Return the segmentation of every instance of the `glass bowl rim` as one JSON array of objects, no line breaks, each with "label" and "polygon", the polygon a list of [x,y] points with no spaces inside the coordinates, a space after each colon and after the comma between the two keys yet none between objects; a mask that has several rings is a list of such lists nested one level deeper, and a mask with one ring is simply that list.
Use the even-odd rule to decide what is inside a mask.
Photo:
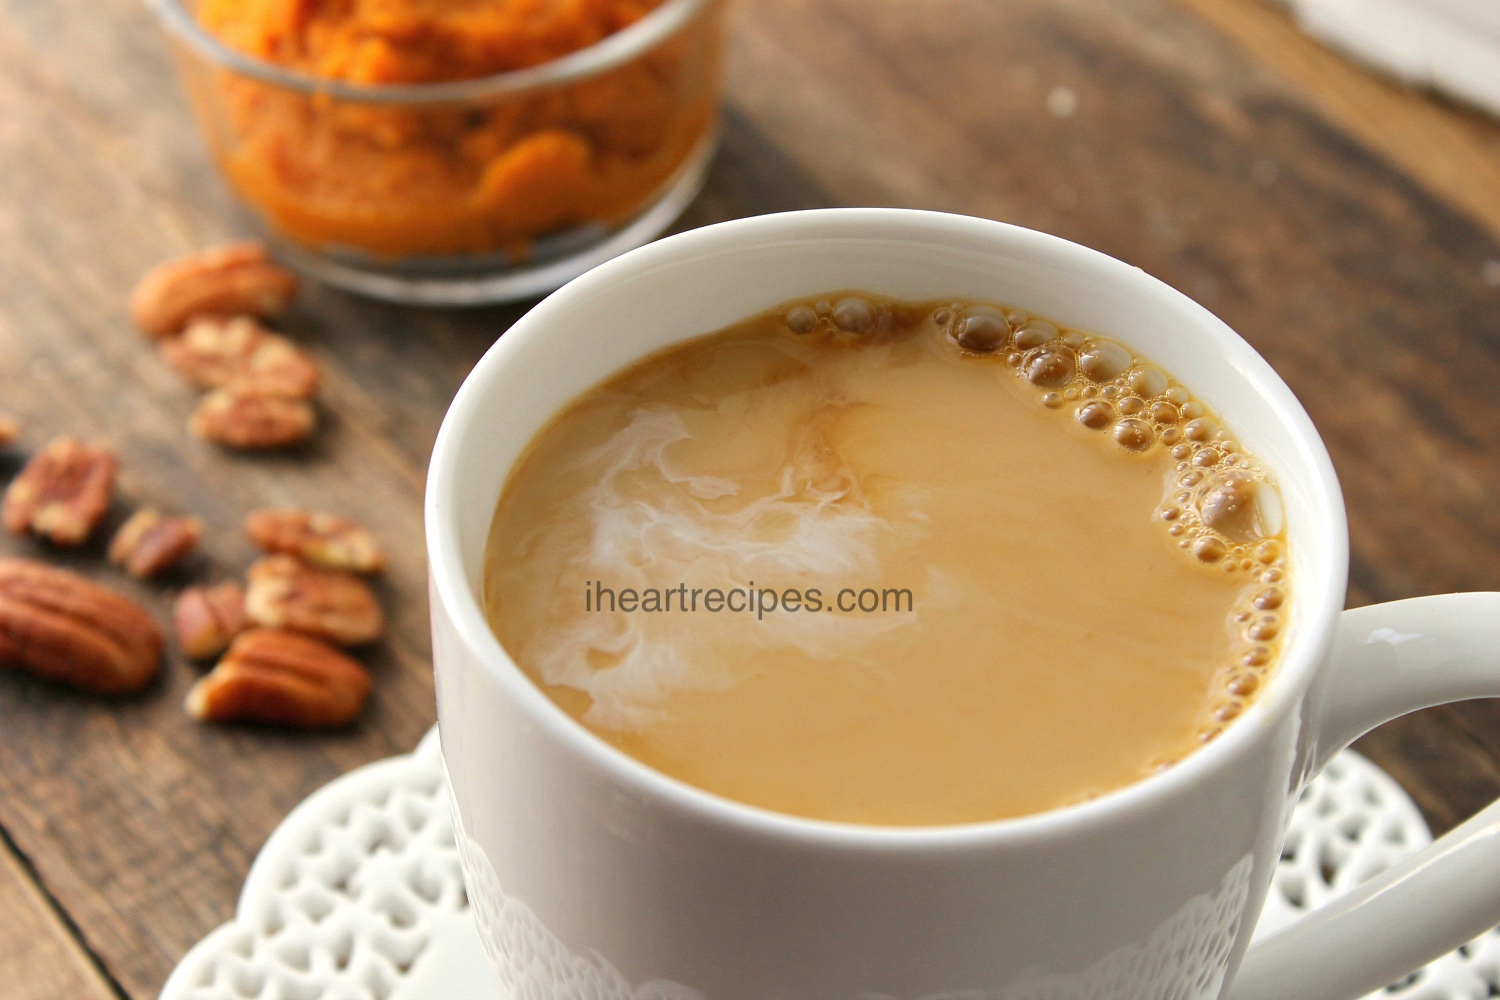
[{"label": "glass bowl rim", "polygon": [[235,50],[201,26],[182,0],[146,0],[170,35],[209,61],[237,73],[287,89],[363,103],[380,104],[454,103],[496,96],[513,95],[592,77],[622,66],[683,29],[710,0],[667,0],[636,22],[584,48],[537,65],[472,79],[432,83],[371,85],[321,77],[275,64]]}]

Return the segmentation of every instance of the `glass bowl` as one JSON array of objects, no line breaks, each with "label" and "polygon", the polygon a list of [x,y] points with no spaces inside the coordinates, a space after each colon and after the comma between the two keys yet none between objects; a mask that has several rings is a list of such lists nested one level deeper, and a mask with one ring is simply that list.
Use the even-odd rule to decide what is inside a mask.
[{"label": "glass bowl", "polygon": [[234,191],[259,217],[280,258],[325,281],[370,296],[408,303],[462,305],[522,299],[546,293],[608,258],[651,240],[669,226],[700,190],[715,146],[721,81],[723,0],[668,0],[632,24],[586,48],[532,67],[456,82],[369,85],[315,76],[241,53],[204,28],[195,16],[196,0],[149,0],[175,44],[183,80],[213,156]]}]

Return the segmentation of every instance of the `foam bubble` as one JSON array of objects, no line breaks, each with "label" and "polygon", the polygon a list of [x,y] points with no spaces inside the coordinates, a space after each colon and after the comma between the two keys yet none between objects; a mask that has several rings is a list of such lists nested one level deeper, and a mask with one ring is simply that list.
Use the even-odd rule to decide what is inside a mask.
[{"label": "foam bubble", "polygon": [[805,305],[800,305],[789,310],[785,317],[788,328],[795,334],[807,334],[813,331],[817,322],[817,315],[812,308]]},{"label": "foam bubble", "polygon": [[1284,509],[1280,492],[1268,483],[1260,483],[1257,488],[1256,497],[1256,513],[1261,529],[1261,533],[1268,536],[1280,535],[1284,526]]},{"label": "foam bubble", "polygon": [[1064,346],[1049,346],[1034,348],[1025,355],[1024,370],[1027,378],[1035,385],[1047,387],[1060,387],[1072,379],[1075,369],[1076,359],[1073,350]]},{"label": "foam bubble", "polygon": [[1015,333],[1014,340],[1017,347],[1023,351],[1032,350],[1057,339],[1059,335],[1059,328],[1054,324],[1045,320],[1033,318],[1026,321],[1024,325]]},{"label": "foam bubble", "polygon": [[1077,420],[1086,427],[1098,430],[1108,426],[1115,420],[1115,412],[1110,403],[1099,401],[1093,401],[1085,404],[1077,410]]},{"label": "foam bubble", "polygon": [[1144,451],[1152,445],[1154,438],[1150,425],[1144,421],[1134,418],[1126,418],[1121,420],[1116,424],[1113,434],[1116,441],[1122,446],[1131,451]]},{"label": "foam bubble", "polygon": [[953,338],[966,350],[977,353],[991,353],[1003,345],[1010,339],[1011,329],[1006,317],[996,308],[985,306],[970,306],[965,308],[954,329]]},{"label": "foam bubble", "polygon": [[1118,377],[1131,367],[1133,359],[1129,351],[1122,346],[1112,341],[1094,341],[1085,348],[1080,358],[1081,368],[1086,376],[1096,382],[1107,382]]},{"label": "foam bubble", "polygon": [[1166,390],[1168,383],[1167,376],[1160,369],[1150,365],[1143,365],[1133,370],[1128,377],[1128,385],[1131,390],[1141,396],[1148,398],[1159,396]]},{"label": "foam bubble", "polygon": [[862,298],[848,297],[839,301],[833,308],[833,319],[836,326],[841,330],[852,333],[861,333],[869,329],[875,322],[874,312],[870,304]]}]

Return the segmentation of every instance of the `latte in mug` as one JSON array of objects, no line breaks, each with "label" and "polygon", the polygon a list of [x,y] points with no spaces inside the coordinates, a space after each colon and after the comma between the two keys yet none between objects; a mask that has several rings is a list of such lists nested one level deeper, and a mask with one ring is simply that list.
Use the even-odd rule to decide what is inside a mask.
[{"label": "latte in mug", "polygon": [[574,400],[538,435],[504,487],[489,538],[483,599],[495,634],[522,669],[561,708],[601,738],[649,766],[709,792],[769,810],[836,822],[904,826],[982,822],[1052,809],[1118,788],[1181,759],[1233,721],[1265,685],[1287,627],[1289,583],[1280,501],[1270,474],[1187,388],[1123,344],[1000,305],[969,302],[908,303],[844,291],[783,306],[641,361]]}]

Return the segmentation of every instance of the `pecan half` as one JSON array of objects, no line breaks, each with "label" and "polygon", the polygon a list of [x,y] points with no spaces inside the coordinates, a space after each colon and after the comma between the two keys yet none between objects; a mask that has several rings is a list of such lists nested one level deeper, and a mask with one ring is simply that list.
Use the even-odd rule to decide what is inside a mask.
[{"label": "pecan half", "polygon": [[117,466],[116,458],[106,449],[65,438],[50,442],[30,460],[7,489],[0,517],[8,531],[19,535],[29,530],[59,545],[77,545],[84,541],[107,512],[112,494]]},{"label": "pecan half", "polygon": [[292,508],[257,510],[248,515],[244,523],[246,534],[255,545],[267,553],[293,555],[308,563],[324,568],[367,573],[378,573],[384,568],[385,554],[371,533],[353,520],[335,515]]},{"label": "pecan half", "polygon": [[129,306],[132,318],[141,330],[154,338],[178,333],[193,317],[210,314],[268,316],[279,314],[294,296],[297,284],[294,274],[271,261],[263,245],[247,241],[196,253],[157,266],[141,278],[131,295]]},{"label": "pecan half", "polygon": [[222,661],[192,688],[185,703],[189,714],[200,721],[221,722],[242,721],[301,728],[337,727],[353,720],[359,713],[372,685],[368,674],[360,664],[319,640],[283,631],[256,628],[237,638]]},{"label": "pecan half", "polygon": [[222,653],[235,638],[250,627],[244,604],[244,591],[237,583],[229,582],[211,588],[193,587],[182,592],[174,605],[174,623],[179,645],[186,656],[195,659],[205,659]]},{"label": "pecan half", "polygon": [[124,694],[140,689],[155,676],[160,664],[163,637],[151,617],[135,603],[76,574],[28,560],[0,558],[0,663],[18,666],[38,676],[101,694]]},{"label": "pecan half", "polygon": [[202,523],[194,518],[164,518],[156,509],[144,508],[127,520],[115,534],[108,551],[109,561],[123,567],[133,577],[146,578],[156,575],[178,564],[195,550],[202,533]]},{"label": "pecan half", "polygon": [[6,415],[0,414],[0,448],[9,445],[19,434],[19,425],[15,419]]},{"label": "pecan half", "polygon": [[258,561],[249,569],[246,611],[252,622],[268,628],[284,629],[316,636],[343,645],[360,645],[377,639],[384,630],[384,618],[379,604],[370,588],[356,576],[343,572],[314,568],[286,555],[273,555]]},{"label": "pecan half", "polygon": [[250,316],[204,316],[193,319],[181,335],[162,340],[161,350],[164,358],[177,372],[201,388],[212,389],[233,385],[252,393],[302,399],[311,397],[320,380],[319,371],[312,361],[289,340],[267,330]]},{"label": "pecan half", "polygon": [[190,423],[190,431],[197,437],[236,449],[257,450],[289,447],[305,441],[313,431],[316,421],[315,410],[307,400],[243,390],[236,385],[213,391],[203,398]]}]

